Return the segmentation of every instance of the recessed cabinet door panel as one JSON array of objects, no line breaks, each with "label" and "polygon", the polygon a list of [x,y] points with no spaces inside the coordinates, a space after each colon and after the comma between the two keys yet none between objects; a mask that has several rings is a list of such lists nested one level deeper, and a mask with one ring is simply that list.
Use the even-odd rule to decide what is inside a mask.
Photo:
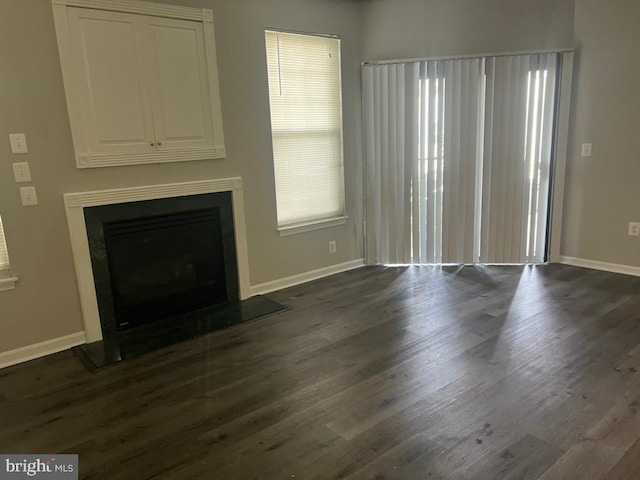
[{"label": "recessed cabinet door panel", "polygon": [[213,135],[211,109],[203,31],[201,23],[171,19],[151,18],[148,24],[152,54],[152,67],[151,82],[153,114],[158,150],[213,148]]},{"label": "recessed cabinet door panel", "polygon": [[77,8],[69,8],[69,18],[75,54],[75,72],[77,76],[77,88],[81,90],[82,108],[87,147],[92,154],[137,153],[154,151],[153,121],[149,93],[145,87],[142,33],[139,25],[140,17],[131,15]]}]

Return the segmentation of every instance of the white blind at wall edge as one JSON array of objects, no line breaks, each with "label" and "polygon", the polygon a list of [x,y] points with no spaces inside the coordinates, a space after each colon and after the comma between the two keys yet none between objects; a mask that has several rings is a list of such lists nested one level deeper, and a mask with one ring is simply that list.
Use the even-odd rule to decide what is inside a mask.
[{"label": "white blind at wall edge", "polygon": [[265,31],[266,47],[277,203],[278,225],[282,226],[344,215],[344,198],[340,39],[271,31]]},{"label": "white blind at wall edge", "polygon": [[0,277],[7,276],[9,272],[9,259],[5,240],[3,226],[2,222],[2,218],[0,216]]}]

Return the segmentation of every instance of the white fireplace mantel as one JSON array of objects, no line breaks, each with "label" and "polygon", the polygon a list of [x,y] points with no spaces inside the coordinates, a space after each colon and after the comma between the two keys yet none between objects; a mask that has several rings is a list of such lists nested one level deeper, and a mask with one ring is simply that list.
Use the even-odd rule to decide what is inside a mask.
[{"label": "white fireplace mantel", "polygon": [[87,343],[102,340],[102,333],[84,214],[83,208],[88,207],[193,195],[230,191],[232,196],[240,297],[246,300],[250,295],[249,270],[245,220],[242,190],[242,181],[240,177],[124,188],[64,194],[65,205],[78,284]]}]

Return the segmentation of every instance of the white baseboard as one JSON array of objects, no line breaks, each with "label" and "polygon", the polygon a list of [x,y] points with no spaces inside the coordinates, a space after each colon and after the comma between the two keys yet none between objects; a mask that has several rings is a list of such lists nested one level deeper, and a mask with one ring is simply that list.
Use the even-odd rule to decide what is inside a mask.
[{"label": "white baseboard", "polygon": [[640,267],[617,264],[578,258],[565,256],[560,256],[558,263],[580,267],[610,272],[636,276],[640,276]]},{"label": "white baseboard", "polygon": [[327,267],[280,279],[251,286],[250,291],[251,295],[257,295],[264,294],[305,283],[332,275],[359,268],[365,266],[364,259],[355,260]]},{"label": "white baseboard", "polygon": [[[0,369],[55,353],[86,343],[85,331],[76,333],[9,351],[0,353]],[[343,263],[264,283],[251,286],[250,291],[251,295],[265,294],[347,271],[363,267],[365,265],[364,258]]]},{"label": "white baseboard", "polygon": [[86,343],[86,339],[85,332],[79,332],[65,336],[56,338],[35,344],[9,351],[0,353],[0,368],[6,367],[65,350],[78,345]]}]

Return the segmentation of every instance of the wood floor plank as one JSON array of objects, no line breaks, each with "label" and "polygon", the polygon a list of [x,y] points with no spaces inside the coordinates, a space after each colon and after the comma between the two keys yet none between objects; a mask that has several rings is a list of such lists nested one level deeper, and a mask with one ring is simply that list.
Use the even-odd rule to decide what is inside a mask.
[{"label": "wood floor plank", "polygon": [[430,476],[429,468],[433,460],[445,449],[422,435],[414,435],[385,453],[350,476],[354,480],[398,480],[414,478],[426,478]]},{"label": "wood floor plank", "polygon": [[637,458],[640,458],[640,440],[636,440],[632,446],[627,451],[607,474],[604,478],[606,480],[615,480],[628,478],[631,479],[635,479],[640,478],[640,463]]},{"label": "wood floor plank", "polygon": [[545,479],[565,478],[570,479],[582,479],[587,478],[596,480],[603,478],[618,462],[637,440],[640,429],[640,417],[635,406],[639,403],[640,396],[630,402],[625,399],[619,400],[611,407],[603,417],[588,430],[585,436],[581,438],[540,478]]},{"label": "wood floor plank", "polygon": [[[486,479],[490,480],[498,478],[506,480],[523,480],[538,479],[564,452],[560,449],[532,435],[527,435],[494,457],[490,464],[478,473],[472,473],[474,478],[480,480]],[[473,465],[470,470],[473,471]]]}]

